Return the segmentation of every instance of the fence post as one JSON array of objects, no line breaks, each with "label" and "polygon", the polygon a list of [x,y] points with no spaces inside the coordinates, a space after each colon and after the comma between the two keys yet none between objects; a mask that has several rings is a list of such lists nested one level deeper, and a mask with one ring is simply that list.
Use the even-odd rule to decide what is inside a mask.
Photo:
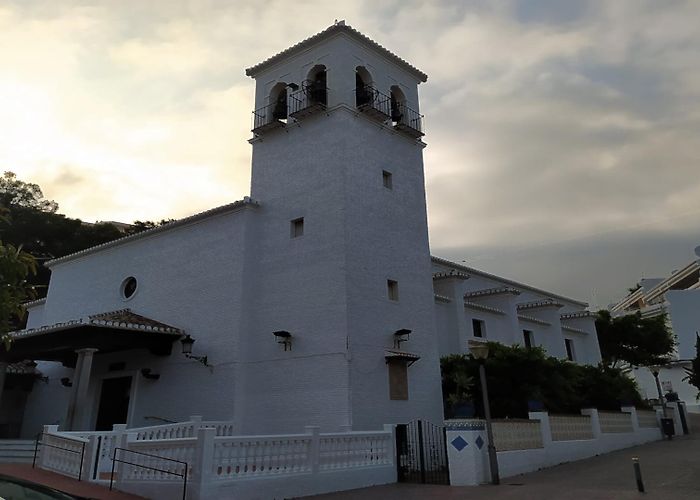
[{"label": "fence post", "polygon": [[187,496],[196,500],[211,498],[206,489],[211,482],[211,477],[213,472],[214,462],[214,452],[216,432],[215,428],[200,427],[197,431],[196,438],[196,445],[193,463],[191,492],[193,497]]},{"label": "fence post", "polygon": [[315,476],[319,471],[320,455],[319,451],[320,447],[320,428],[317,426],[305,426],[305,432],[307,435],[311,435],[311,441],[309,451],[309,458],[311,471]]},{"label": "fence post", "polygon": [[[586,408],[581,410],[581,414],[589,416],[591,420],[592,432],[594,440],[599,440],[602,438],[602,430],[600,422],[600,418],[598,410],[595,408]],[[600,441],[597,442],[599,443],[596,448],[600,448]]]},{"label": "fence post", "polygon": [[[113,424],[113,431],[116,434],[114,444],[113,457],[119,459],[124,459],[124,455],[119,453],[116,448],[129,449],[129,441],[137,441],[137,433],[126,433],[126,424]],[[118,490],[126,477],[126,465],[120,462],[117,462],[113,464],[114,475],[117,477],[115,483]],[[113,482],[115,478],[112,478]]]},{"label": "fence post", "polygon": [[98,437],[94,435],[87,436],[88,443],[85,446],[84,458],[83,463],[83,468],[80,475],[87,481],[91,483],[94,479],[93,474],[98,459],[97,452],[97,447]]},{"label": "fence post", "polygon": [[640,429],[640,427],[636,407],[632,406],[624,406],[620,408],[622,413],[629,413],[632,425],[632,431],[636,434]]},{"label": "fence post", "polygon": [[201,427],[203,418],[201,415],[194,415],[189,417],[189,420],[192,424],[192,435],[190,436],[182,436],[185,437],[197,437],[198,433],[198,431]]},{"label": "fence post", "polygon": [[536,411],[534,412],[529,412],[527,417],[531,420],[535,420],[539,421],[541,436],[542,434],[542,443],[545,450],[549,448],[552,443],[552,439],[551,426],[548,411]]},{"label": "fence post", "polygon": [[[46,462],[49,454],[51,453],[51,449],[49,447],[43,446],[40,443],[38,451],[38,455],[36,463],[36,466],[40,468],[44,468]],[[44,425],[42,431],[42,435],[40,436],[40,440],[44,440],[46,435],[58,432],[58,425]]]}]

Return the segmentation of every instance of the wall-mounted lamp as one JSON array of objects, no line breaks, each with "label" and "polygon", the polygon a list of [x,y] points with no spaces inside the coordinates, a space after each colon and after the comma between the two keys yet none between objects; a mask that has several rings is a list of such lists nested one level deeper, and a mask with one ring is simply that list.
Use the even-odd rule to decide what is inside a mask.
[{"label": "wall-mounted lamp", "polygon": [[141,368],[141,373],[144,378],[151,380],[157,380],[160,378],[160,374],[152,373],[152,369],[150,368],[143,368],[142,370]]},{"label": "wall-mounted lamp", "polygon": [[400,329],[396,331],[395,330],[394,334],[394,348],[401,349],[401,343],[409,340],[409,337],[412,330],[408,329]]},{"label": "wall-mounted lamp", "polygon": [[64,377],[60,379],[61,385],[65,387],[72,387],[73,384],[72,383],[69,377]]},{"label": "wall-mounted lamp", "polygon": [[291,351],[292,347],[292,337],[291,333],[287,331],[282,330],[273,332],[273,334],[277,340],[277,342],[284,345],[284,351]]},{"label": "wall-mounted lamp", "polygon": [[192,355],[192,348],[195,341],[188,333],[185,337],[180,340],[182,345],[182,352],[187,358],[195,360],[206,366],[211,368],[211,365],[208,364],[208,356],[196,356]]}]

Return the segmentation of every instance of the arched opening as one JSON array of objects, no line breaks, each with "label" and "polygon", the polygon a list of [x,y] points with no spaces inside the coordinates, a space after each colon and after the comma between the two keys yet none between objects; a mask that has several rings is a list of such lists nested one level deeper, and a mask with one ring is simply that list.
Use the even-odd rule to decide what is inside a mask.
[{"label": "arched opening", "polygon": [[281,82],[274,85],[270,93],[270,105],[272,109],[272,116],[273,120],[286,120],[288,115],[287,98],[287,83]]},{"label": "arched opening", "polygon": [[367,105],[373,101],[374,95],[371,76],[364,66],[357,66],[355,74],[355,80],[356,106],[359,107]]},{"label": "arched opening", "polygon": [[395,85],[390,88],[391,112],[391,118],[392,122],[399,123],[402,121],[404,114],[406,104],[406,100],[405,96],[401,90],[398,86]]},{"label": "arched opening", "polygon": [[326,67],[323,65],[316,65],[309,72],[305,87],[307,95],[312,105],[313,104],[318,104],[327,105],[327,84]]}]

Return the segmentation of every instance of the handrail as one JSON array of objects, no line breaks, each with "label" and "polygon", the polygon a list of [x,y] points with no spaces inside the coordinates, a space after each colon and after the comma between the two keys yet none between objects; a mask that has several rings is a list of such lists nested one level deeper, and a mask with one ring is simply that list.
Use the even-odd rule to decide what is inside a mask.
[{"label": "handrail", "polygon": [[379,113],[381,117],[389,118],[391,113],[391,97],[388,95],[383,93],[370,85],[364,85],[355,89],[356,99],[356,106],[360,111],[373,110]]},{"label": "handrail", "polygon": [[[178,476],[183,478],[183,492],[182,499],[186,500],[187,482],[188,471],[189,463],[157,455],[145,453],[118,447],[115,447],[113,453],[112,471],[111,473],[109,490],[112,491],[113,485],[116,461],[122,463],[159,472]],[[159,459],[184,465],[184,473],[181,474],[167,470],[127,461],[123,460],[117,458],[117,452],[120,451]]]},{"label": "handrail", "polygon": [[45,432],[40,432],[36,434],[34,454],[32,464],[32,468],[35,468],[38,451],[40,445],[58,449],[72,453],[80,453],[80,463],[77,480],[81,482],[86,442],[83,440],[78,441],[78,439],[69,438],[54,434],[49,434],[53,437],[61,439],[71,439],[80,443],[81,447],[81,451],[74,450],[69,448],[58,446],[43,442],[41,440]]}]

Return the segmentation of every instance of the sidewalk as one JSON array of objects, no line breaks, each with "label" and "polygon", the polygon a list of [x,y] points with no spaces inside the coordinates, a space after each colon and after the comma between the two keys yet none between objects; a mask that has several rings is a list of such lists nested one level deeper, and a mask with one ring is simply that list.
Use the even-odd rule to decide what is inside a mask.
[{"label": "sidewalk", "polygon": [[[344,500],[360,498],[364,500],[415,500],[424,499],[497,500],[501,499],[526,500],[560,499],[573,500],[621,500],[634,499],[657,500],[700,500],[700,422],[695,419],[695,434],[668,441],[660,441],[546,469],[536,472],[503,479],[500,486],[485,485],[470,487],[457,487],[403,483],[310,497],[315,500]],[[646,493],[637,492],[631,457],[639,457]]]},{"label": "sidewalk", "polygon": [[6,475],[44,485],[69,494],[96,500],[142,500],[144,498],[116,491],[111,491],[107,488],[96,484],[84,481],[80,481],[55,473],[36,468],[32,469],[31,464],[0,464],[0,474]]}]

